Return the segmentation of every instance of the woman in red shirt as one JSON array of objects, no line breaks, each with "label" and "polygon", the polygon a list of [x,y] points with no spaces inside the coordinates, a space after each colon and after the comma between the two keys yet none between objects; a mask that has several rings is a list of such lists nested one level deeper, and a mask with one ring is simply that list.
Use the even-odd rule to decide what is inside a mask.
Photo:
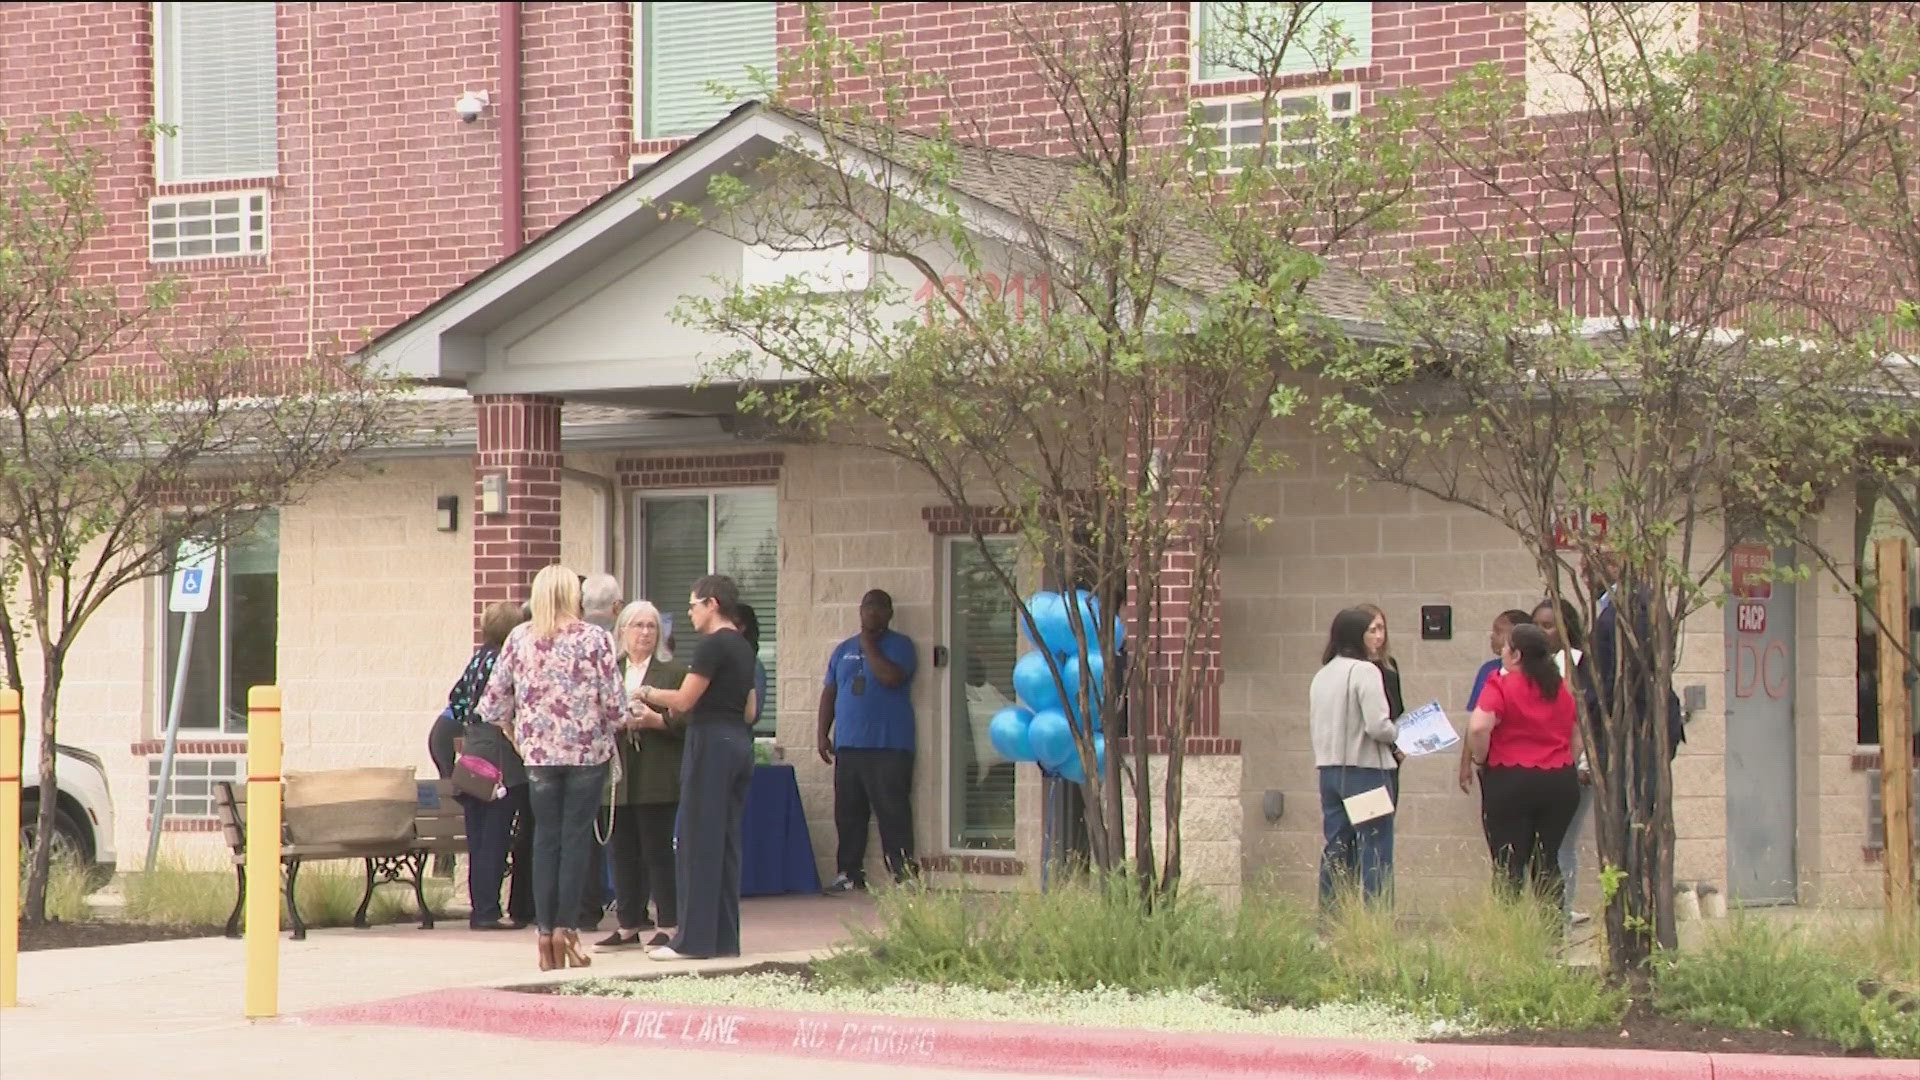
[{"label": "woman in red shirt", "polygon": [[1574,763],[1581,747],[1574,700],[1555,663],[1547,634],[1535,625],[1515,625],[1502,652],[1502,672],[1487,680],[1469,720],[1469,747],[1474,760],[1480,767],[1483,824],[1496,870],[1496,881],[1517,892],[1531,879],[1534,889],[1557,908],[1564,888],[1556,855],[1580,800]]}]

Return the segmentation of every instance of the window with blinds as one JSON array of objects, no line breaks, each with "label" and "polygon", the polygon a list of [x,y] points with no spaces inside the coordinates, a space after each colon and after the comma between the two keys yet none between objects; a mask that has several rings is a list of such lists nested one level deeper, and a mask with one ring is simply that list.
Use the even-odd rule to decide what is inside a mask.
[{"label": "window with blinds", "polygon": [[[972,537],[953,537],[946,542],[945,622],[951,660],[947,668],[947,843],[952,850],[1012,852],[1015,846],[1015,764],[993,749],[988,728],[993,715],[1016,700],[1011,676],[1019,649],[1014,604]],[[1018,556],[1014,537],[989,537],[986,541],[994,561],[1007,566]]]},{"label": "window with blinds", "polygon": [[750,69],[772,76],[775,62],[775,3],[740,3],[646,2],[636,4],[635,78],[637,139],[667,138],[695,134],[722,118],[735,104],[714,92],[715,84],[741,96],[751,96],[755,85]]},{"label": "window with blinds", "polygon": [[276,113],[277,71],[274,3],[264,2],[156,3],[155,98],[158,121],[176,130],[157,137],[158,178],[164,182],[269,176],[277,171]]},{"label": "window with blinds", "polygon": [[752,489],[711,493],[640,496],[636,501],[640,594],[654,604],[671,623],[678,657],[690,656],[695,635],[686,622],[687,596],[695,580],[708,573],[723,573],[735,578],[743,603],[753,606],[759,627],[758,657],[766,672],[766,701],[762,703],[755,733],[773,734],[778,703],[778,602],[777,500],[772,490]]},{"label": "window with blinds", "polygon": [[[1277,44],[1278,32],[1289,5],[1272,2],[1200,2],[1192,4],[1193,81],[1204,82],[1243,78],[1261,74],[1235,67],[1234,35],[1254,32],[1264,45]],[[1371,2],[1330,2],[1319,4],[1300,33],[1292,39],[1277,75],[1296,74],[1337,67],[1350,68],[1370,64],[1372,7]],[[1335,53],[1325,48],[1329,32],[1349,43]]]}]

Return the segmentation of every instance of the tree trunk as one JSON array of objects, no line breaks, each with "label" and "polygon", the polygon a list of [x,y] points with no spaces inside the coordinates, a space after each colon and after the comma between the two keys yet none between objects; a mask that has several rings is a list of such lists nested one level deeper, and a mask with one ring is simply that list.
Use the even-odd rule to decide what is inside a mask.
[{"label": "tree trunk", "polygon": [[57,807],[56,741],[58,696],[64,667],[63,649],[48,643],[43,664],[39,759],[39,788],[41,793],[36,820],[36,841],[31,857],[28,881],[23,899],[22,920],[30,925],[46,922],[46,897]]}]

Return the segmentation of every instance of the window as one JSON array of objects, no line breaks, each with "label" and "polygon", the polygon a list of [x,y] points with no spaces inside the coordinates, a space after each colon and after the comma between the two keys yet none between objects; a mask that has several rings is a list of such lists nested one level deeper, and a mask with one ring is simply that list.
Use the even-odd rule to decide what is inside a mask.
[{"label": "window", "polygon": [[[947,844],[952,850],[1012,852],[1015,846],[1015,765],[993,749],[987,729],[994,714],[1014,702],[1012,671],[1019,649],[1014,603],[971,536],[946,538],[945,636],[951,653],[946,673]],[[1014,537],[987,537],[993,560],[1005,566],[1017,556]]]},{"label": "window", "polygon": [[158,136],[156,154],[160,181],[167,182],[270,176],[277,171],[276,115],[277,69],[274,3],[156,3],[155,95],[157,120],[176,131]]},{"label": "window", "polygon": [[[244,780],[243,767],[245,759],[239,756],[200,756],[178,755],[174,761],[166,809],[167,819],[196,818],[215,818],[213,783],[225,780],[240,786]],[[147,796],[149,815],[153,813],[158,796],[163,756],[157,754],[147,757]]]},{"label": "window", "polygon": [[215,256],[259,254],[267,251],[267,193],[250,192],[152,199],[149,209],[150,260],[163,261]]},{"label": "window", "polygon": [[750,68],[771,76],[775,67],[775,3],[739,3],[648,2],[635,4],[635,103],[636,137],[642,140],[694,135],[724,117],[733,105],[712,93],[708,84],[720,84],[737,93],[750,93],[753,83]]},{"label": "window", "polygon": [[757,656],[767,673],[767,699],[762,705],[756,734],[773,734],[777,712],[777,595],[778,561],[775,494],[772,490],[744,489],[709,493],[680,493],[636,498],[636,534],[639,538],[638,594],[653,603],[671,623],[678,658],[689,658],[696,636],[687,622],[687,598],[693,582],[707,573],[723,573],[735,578],[743,602],[753,606],[761,630]]},{"label": "window", "polygon": [[[1235,65],[1254,66],[1248,50],[1262,52],[1278,47],[1288,5],[1277,3],[1219,3],[1199,2],[1192,4],[1193,80],[1200,82],[1256,77],[1263,73]],[[1323,2],[1289,43],[1276,74],[1285,75],[1365,66],[1371,62],[1372,3],[1363,2]],[[1251,39],[1252,45],[1236,45],[1236,39]]]},{"label": "window", "polygon": [[[244,735],[247,726],[246,697],[248,687],[276,683],[278,596],[278,512],[265,511],[246,537],[221,551],[208,608],[195,619],[185,681],[180,724],[182,729]],[[187,615],[163,611],[162,698],[158,714],[164,720],[176,689],[173,682]]]},{"label": "window", "polygon": [[1313,158],[1320,143],[1323,123],[1343,130],[1353,118],[1358,93],[1350,87],[1316,89],[1277,97],[1268,107],[1257,97],[1194,102],[1192,106],[1197,123],[1196,140],[1206,152],[1205,163],[1221,174],[1238,171],[1258,162],[1264,140],[1267,159],[1284,164],[1297,164]]}]

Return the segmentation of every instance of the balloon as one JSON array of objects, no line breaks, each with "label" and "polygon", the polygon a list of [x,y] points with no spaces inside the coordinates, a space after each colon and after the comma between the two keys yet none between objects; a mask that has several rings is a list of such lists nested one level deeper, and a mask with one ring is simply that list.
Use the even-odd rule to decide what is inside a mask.
[{"label": "balloon", "polygon": [[1058,710],[1050,709],[1035,714],[1028,728],[1029,742],[1037,761],[1046,768],[1058,770],[1065,761],[1076,755],[1072,733],[1065,715]]},{"label": "balloon", "polygon": [[[1069,657],[1062,661],[1062,678],[1066,692],[1062,708],[1077,724],[1082,722],[1079,701],[1080,666],[1077,658]],[[1091,723],[1097,731],[1100,724],[1100,706],[1104,691],[1104,661],[1096,650],[1088,655],[1089,668],[1092,678],[1089,688],[1091,698],[1090,707]]]},{"label": "balloon", "polygon": [[990,721],[989,734],[992,746],[1004,757],[1013,761],[1031,761],[1035,760],[1029,736],[1029,725],[1034,713],[1020,706],[1010,706],[997,712]]},{"label": "balloon", "polygon": [[[1066,599],[1058,593],[1037,594],[1030,606],[1045,646],[1057,655],[1073,655],[1081,651],[1081,642],[1075,638]],[[1085,638],[1085,649],[1091,652],[1099,651],[1098,625],[1099,603],[1089,591],[1083,589],[1073,592],[1073,601],[1078,610],[1080,629]],[[1124,641],[1125,632],[1123,624],[1116,617],[1112,629],[1113,647],[1118,648]]]},{"label": "balloon", "polygon": [[1022,655],[1016,663],[1013,672],[1013,681],[1017,696],[1020,701],[1035,712],[1058,708],[1061,703],[1058,691],[1046,656],[1042,651],[1034,650]]},{"label": "balloon", "polygon": [[[1076,783],[1085,783],[1087,778],[1077,750],[1065,761],[1056,770],[1061,777]],[[1103,736],[1097,735],[1094,738],[1094,748],[1096,761],[1096,768],[1104,774],[1105,746]]]},{"label": "balloon", "polygon": [[1072,650],[1075,645],[1064,598],[1059,593],[1038,593],[1032,599],[1029,608],[1040,636],[1039,646],[1057,655]]}]

